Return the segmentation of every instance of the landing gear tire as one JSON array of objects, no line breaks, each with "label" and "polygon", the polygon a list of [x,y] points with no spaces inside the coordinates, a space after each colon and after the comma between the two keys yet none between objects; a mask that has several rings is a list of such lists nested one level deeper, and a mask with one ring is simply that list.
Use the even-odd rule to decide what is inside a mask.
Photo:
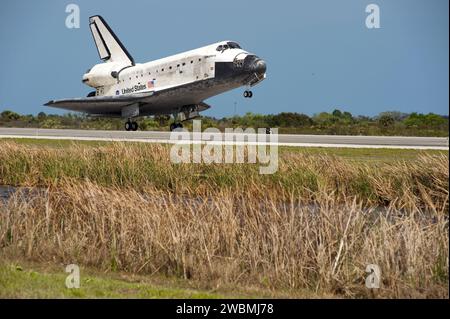
[{"label": "landing gear tire", "polygon": [[272,135],[272,132],[271,128],[266,128],[266,134],[270,135],[271,133]]},{"label": "landing gear tire", "polygon": [[247,90],[245,91],[244,92],[244,97],[247,98],[252,98],[253,94],[252,91]]},{"label": "landing gear tire", "polygon": [[134,122],[130,121],[127,121],[125,124],[125,130],[128,131],[137,131],[138,127],[138,123],[133,121]]},{"label": "landing gear tire", "polygon": [[170,131],[173,131],[179,128],[183,128],[183,125],[180,123],[174,123],[170,124]]}]

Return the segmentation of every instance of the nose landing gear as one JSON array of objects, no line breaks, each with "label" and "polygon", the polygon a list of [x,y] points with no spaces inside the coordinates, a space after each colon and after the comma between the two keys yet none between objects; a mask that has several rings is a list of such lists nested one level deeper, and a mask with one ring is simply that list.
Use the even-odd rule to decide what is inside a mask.
[{"label": "nose landing gear", "polygon": [[243,96],[246,98],[252,98],[253,94],[252,91],[248,90],[245,90]]},{"label": "nose landing gear", "polygon": [[138,127],[138,123],[137,122],[128,120],[125,124],[125,130],[128,131],[137,131]]}]

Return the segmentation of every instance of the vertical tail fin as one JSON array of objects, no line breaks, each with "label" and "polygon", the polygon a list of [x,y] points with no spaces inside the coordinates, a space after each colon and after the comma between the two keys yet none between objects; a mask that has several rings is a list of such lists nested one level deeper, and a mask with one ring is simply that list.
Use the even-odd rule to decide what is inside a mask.
[{"label": "vertical tail fin", "polygon": [[89,17],[90,27],[98,52],[101,59],[106,62],[119,62],[131,65],[135,64],[133,58],[126,49],[108,25],[102,17],[98,15]]}]

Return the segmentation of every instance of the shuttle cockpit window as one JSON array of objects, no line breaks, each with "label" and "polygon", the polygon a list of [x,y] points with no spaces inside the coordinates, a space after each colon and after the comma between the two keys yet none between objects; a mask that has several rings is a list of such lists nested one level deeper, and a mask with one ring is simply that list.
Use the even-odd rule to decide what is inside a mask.
[{"label": "shuttle cockpit window", "polygon": [[226,45],[219,45],[216,50],[222,52],[226,50],[227,48],[228,50],[228,46]]},{"label": "shuttle cockpit window", "polygon": [[229,42],[226,44],[230,47],[228,48],[235,49],[241,49],[240,45],[238,43],[234,42]]},{"label": "shuttle cockpit window", "polygon": [[222,52],[228,49],[241,49],[241,48],[238,43],[232,42],[228,42],[227,44],[219,45],[216,50]]}]

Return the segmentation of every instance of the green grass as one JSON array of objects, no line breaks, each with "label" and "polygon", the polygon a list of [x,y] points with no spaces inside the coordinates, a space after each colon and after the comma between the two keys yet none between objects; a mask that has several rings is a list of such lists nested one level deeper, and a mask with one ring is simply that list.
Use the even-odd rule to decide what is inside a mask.
[{"label": "green grass", "polygon": [[280,147],[280,154],[291,152],[291,153],[295,153],[313,155],[331,155],[350,160],[363,162],[367,161],[374,162],[384,162],[386,163],[396,161],[414,161],[422,155],[426,155],[449,154],[449,151],[439,150],[402,149],[382,148],[335,148],[313,147]]},{"label": "green grass", "polygon": [[103,141],[97,141],[69,140],[59,139],[61,140],[53,139],[45,139],[23,138],[0,138],[0,142],[4,141],[5,142],[9,142],[7,141],[13,142],[24,145],[33,146],[41,146],[59,148],[63,148],[75,145],[83,145],[95,147],[105,145],[111,142]]},{"label": "green grass", "polygon": [[[413,149],[369,148],[336,148],[314,147],[299,147],[281,146],[279,148],[280,154],[287,153],[291,153],[315,155],[333,155],[339,157],[357,161],[388,162],[401,160],[412,161],[416,159],[421,155],[430,154],[449,154],[449,151],[439,150],[417,150]],[[77,145],[95,147],[104,146],[115,142],[101,141],[85,141],[63,140],[38,139],[22,138],[0,138],[0,141],[9,141],[28,146],[38,146],[56,148],[65,148]],[[130,146],[137,145],[142,145],[142,143],[127,142]],[[172,145],[166,144],[168,148]]]},{"label": "green grass", "polygon": [[97,275],[90,273],[85,274],[81,270],[80,279],[80,288],[76,288],[70,289],[65,286],[65,281],[68,274],[64,272],[64,268],[61,266],[61,271],[57,272],[53,270],[41,271],[8,263],[0,265],[0,298],[188,298],[192,299],[201,298],[224,298],[219,294],[191,289],[171,287],[164,287],[143,282],[144,281],[131,282],[114,278],[116,276]]},{"label": "green grass", "polygon": [[80,288],[69,289],[65,285],[66,278],[69,274],[65,272],[62,265],[58,266],[27,261],[14,262],[8,258],[0,261],[0,298],[40,299],[53,298],[84,298],[89,299],[96,298],[119,299],[218,299],[229,298],[234,299],[247,298],[302,298],[335,297],[330,295],[315,293],[311,291],[299,290],[294,291],[265,289],[251,287],[231,286],[225,286],[210,290],[193,287],[191,281],[173,277],[171,278],[159,275],[151,276],[139,275],[121,272],[104,272],[91,268],[80,267]]}]

